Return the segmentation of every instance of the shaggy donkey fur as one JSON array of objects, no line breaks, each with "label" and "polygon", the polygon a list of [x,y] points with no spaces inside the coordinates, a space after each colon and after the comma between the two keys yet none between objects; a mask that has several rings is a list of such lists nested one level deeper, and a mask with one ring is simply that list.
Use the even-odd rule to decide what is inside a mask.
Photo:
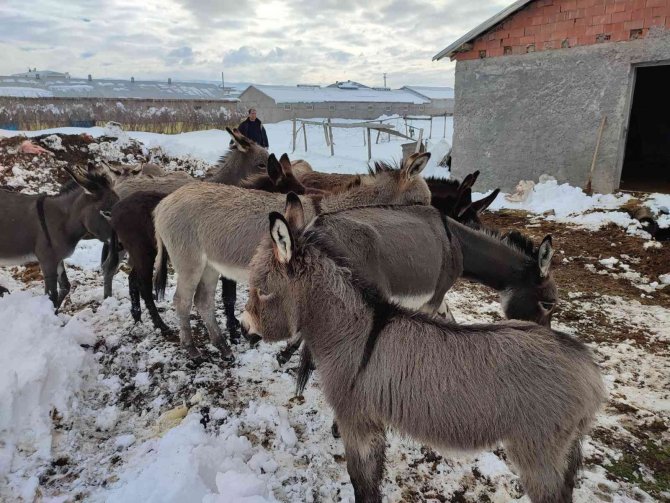
[{"label": "shaggy donkey fur", "polygon": [[270,213],[270,232],[251,261],[248,327],[269,342],[285,339],[290,333],[301,333],[320,370],[322,391],[333,408],[342,433],[348,468],[357,502],[381,502],[380,484],[383,477],[387,426],[439,449],[486,449],[501,441],[515,466],[532,503],[570,503],[581,456],[580,442],[605,398],[602,376],[587,347],[571,336],[531,323],[516,321],[482,325],[460,326],[389,304],[372,285],[352,272],[342,260],[342,250],[318,229],[295,230],[280,213]]}]

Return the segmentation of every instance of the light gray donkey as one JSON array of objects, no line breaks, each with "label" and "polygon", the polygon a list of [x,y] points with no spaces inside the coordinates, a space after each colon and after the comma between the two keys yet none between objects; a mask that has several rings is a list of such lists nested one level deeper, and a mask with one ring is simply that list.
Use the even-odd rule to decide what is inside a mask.
[{"label": "light gray donkey", "polygon": [[577,470],[581,462],[581,440],[606,396],[601,375],[588,348],[573,337],[532,323],[517,321],[481,325],[459,326],[390,304],[366,279],[356,275],[342,258],[345,253],[317,228],[298,229],[290,223],[299,221],[289,206],[286,218],[277,212],[270,213],[270,232],[252,259],[246,321],[249,329],[269,342],[286,339],[290,334],[300,332],[320,371],[322,391],[334,411],[342,433],[349,472],[357,502],[381,502],[380,485],[383,478],[387,427],[439,449],[486,449],[501,441],[519,472],[525,490],[533,503],[570,503]]},{"label": "light gray donkey", "polygon": [[[248,265],[264,232],[266,216],[269,211],[283,209],[286,196],[217,184],[201,183],[184,186],[161,201],[154,211],[157,248],[155,285],[158,293],[164,290],[167,271],[164,248],[168,253],[178,277],[174,302],[180,321],[180,338],[183,346],[194,359],[200,355],[193,343],[190,322],[190,314],[195,294],[195,304],[207,328],[211,341],[228,358],[233,354],[222,336],[215,317],[214,295],[219,274],[234,281],[246,281],[248,277]],[[309,218],[320,212],[372,204],[430,204],[430,193],[421,173],[431,155],[427,153],[410,156],[398,170],[379,163],[376,174],[366,176],[362,184],[345,192],[325,196],[303,196]]]},{"label": "light gray donkey", "polygon": [[73,180],[64,186],[59,194],[53,196],[21,194],[0,190],[0,266],[23,264],[38,260],[45,280],[45,291],[57,309],[71,288],[62,261],[73,253],[77,244],[87,233],[104,242],[108,242],[112,237],[112,228],[100,212],[109,211],[118,200],[109,180],[105,176],[86,174],[64,167]]}]

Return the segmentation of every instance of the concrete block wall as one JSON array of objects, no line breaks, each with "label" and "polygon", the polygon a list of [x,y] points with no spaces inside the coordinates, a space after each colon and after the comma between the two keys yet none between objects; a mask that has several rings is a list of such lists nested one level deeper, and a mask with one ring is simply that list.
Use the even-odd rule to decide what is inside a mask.
[{"label": "concrete block wall", "polygon": [[654,27],[670,27],[670,0],[536,0],[506,19],[500,24],[473,41],[473,48],[465,52],[457,53],[453,59],[460,61],[521,54],[597,44],[607,42],[618,42],[632,40],[646,37]]}]

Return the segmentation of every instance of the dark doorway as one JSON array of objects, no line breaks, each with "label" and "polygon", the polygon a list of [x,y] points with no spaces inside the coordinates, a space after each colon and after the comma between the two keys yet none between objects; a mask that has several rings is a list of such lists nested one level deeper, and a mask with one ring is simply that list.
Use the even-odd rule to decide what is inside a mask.
[{"label": "dark doorway", "polygon": [[636,68],[636,79],[627,138],[620,188],[626,190],[670,193],[670,65],[641,67]]}]

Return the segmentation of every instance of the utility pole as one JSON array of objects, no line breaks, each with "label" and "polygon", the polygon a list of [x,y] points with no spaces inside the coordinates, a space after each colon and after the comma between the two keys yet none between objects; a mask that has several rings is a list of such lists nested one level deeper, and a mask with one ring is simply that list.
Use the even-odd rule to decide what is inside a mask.
[{"label": "utility pole", "polygon": [[387,86],[387,80],[386,82],[387,73],[383,73],[384,84],[384,88],[388,87]]},{"label": "utility pole", "polygon": [[224,73],[222,70],[221,74],[222,80],[222,87],[225,91],[225,82],[224,77]]}]

